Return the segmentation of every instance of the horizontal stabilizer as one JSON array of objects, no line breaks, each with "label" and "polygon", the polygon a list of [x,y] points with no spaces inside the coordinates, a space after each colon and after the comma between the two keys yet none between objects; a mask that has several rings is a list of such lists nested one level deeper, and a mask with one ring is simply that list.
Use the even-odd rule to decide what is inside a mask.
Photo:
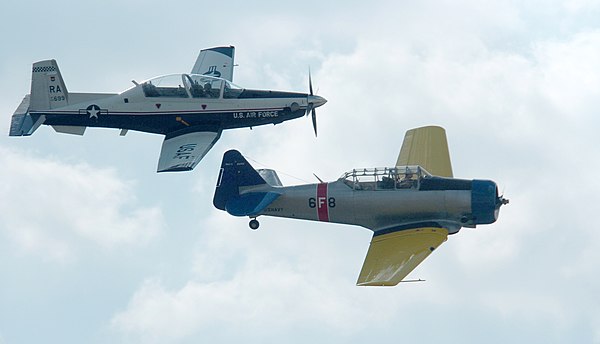
[{"label": "horizontal stabilizer", "polygon": [[439,246],[447,239],[448,230],[444,228],[425,227],[423,228],[409,229],[380,235],[375,234],[370,245],[368,252],[357,282],[358,286],[395,286],[401,281]]},{"label": "horizontal stabilizer", "polygon": [[77,135],[84,135],[86,128],[85,126],[68,126],[58,125],[54,125],[52,126],[55,131],[59,133],[63,133]]},{"label": "horizontal stabilizer", "polygon": [[235,197],[230,198],[227,202],[225,208],[228,213],[235,216],[250,216],[258,214],[279,197],[280,193],[270,192],[251,192]]},{"label": "horizontal stabilizer", "polygon": [[45,120],[45,116],[39,115],[35,115],[33,116],[28,114],[30,103],[30,95],[26,95],[12,116],[10,129],[9,136],[28,136],[32,134]]},{"label": "horizontal stabilizer", "polygon": [[256,171],[259,173],[259,174],[269,185],[279,187],[283,187],[282,183],[277,174],[275,170],[269,169],[260,169]]}]

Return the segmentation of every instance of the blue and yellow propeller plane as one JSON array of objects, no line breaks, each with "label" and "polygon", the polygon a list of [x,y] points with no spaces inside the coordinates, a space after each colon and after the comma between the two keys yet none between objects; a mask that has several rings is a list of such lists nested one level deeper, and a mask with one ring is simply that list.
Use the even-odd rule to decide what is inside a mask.
[{"label": "blue and yellow propeller plane", "polygon": [[345,173],[337,181],[284,187],[274,170],[255,170],[238,151],[230,150],[224,154],[213,202],[215,207],[235,216],[249,216],[251,229],[257,229],[259,224],[256,218],[262,215],[357,225],[373,230],[373,237],[357,282],[360,286],[393,286],[398,284],[419,264],[447,239],[447,235],[458,233],[462,227],[474,228],[478,225],[494,223],[498,217],[500,207],[509,201],[499,194],[497,186],[493,181],[456,179],[453,175],[445,131],[442,127],[430,126],[408,130],[395,166],[386,168],[368,168],[354,169]]},{"label": "blue and yellow propeller plane", "polygon": [[9,136],[29,136],[43,124],[51,126],[59,133],[83,135],[87,127],[118,128],[122,136],[131,130],[165,135],[157,167],[157,172],[189,171],[194,168],[218,140],[223,130],[279,123],[311,114],[315,136],[317,132],[315,108],[325,104],[327,100],[312,93],[312,82],[309,75],[309,93],[284,92],[280,91],[244,89],[232,83],[234,60],[234,46],[202,49],[191,72],[157,77],[139,83],[133,80],[134,86],[118,94],[96,93],[78,93],[68,92],[55,60],[40,61],[33,64],[30,94],[26,95],[13,115]]}]

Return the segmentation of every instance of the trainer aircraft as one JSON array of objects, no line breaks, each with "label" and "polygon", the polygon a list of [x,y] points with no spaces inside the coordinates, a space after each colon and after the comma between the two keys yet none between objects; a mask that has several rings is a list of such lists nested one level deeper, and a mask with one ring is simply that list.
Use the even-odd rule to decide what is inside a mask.
[{"label": "trainer aircraft", "polygon": [[251,218],[250,227],[257,230],[259,224],[256,218],[261,215],[358,225],[373,231],[373,237],[357,282],[360,286],[394,286],[400,282],[437,247],[447,240],[447,235],[458,233],[462,227],[474,228],[478,225],[494,223],[498,217],[500,207],[509,201],[499,194],[497,186],[493,181],[457,179],[453,177],[445,130],[439,127],[429,126],[407,131],[396,165],[388,168],[366,168],[354,169],[345,173],[337,181],[284,187],[274,170],[265,169],[256,171],[238,151],[230,150],[224,154],[213,202],[215,207],[235,216],[247,216]]},{"label": "trainer aircraft", "polygon": [[234,46],[205,49],[201,51],[191,73],[165,75],[140,82],[133,81],[134,86],[118,94],[100,93],[74,93],[68,91],[55,60],[46,60],[33,63],[30,95],[26,95],[13,115],[9,136],[29,136],[43,124],[51,126],[59,133],[83,135],[87,127],[100,127],[121,129],[120,135],[124,136],[128,130],[133,130],[164,135],[157,171],[162,172],[192,170],[219,139],[223,130],[230,129],[280,123],[311,113],[316,136],[316,117],[315,108],[324,104],[326,99],[313,94],[309,72],[309,93],[304,93],[246,89],[232,83],[234,60]]}]

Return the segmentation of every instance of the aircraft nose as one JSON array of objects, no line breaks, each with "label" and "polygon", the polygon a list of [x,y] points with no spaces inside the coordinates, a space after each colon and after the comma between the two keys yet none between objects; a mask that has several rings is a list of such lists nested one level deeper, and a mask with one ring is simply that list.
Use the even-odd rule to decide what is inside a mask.
[{"label": "aircraft nose", "polygon": [[327,101],[326,99],[320,96],[315,95],[311,95],[307,98],[309,98],[308,102],[313,104],[314,109],[315,108],[324,105]]}]

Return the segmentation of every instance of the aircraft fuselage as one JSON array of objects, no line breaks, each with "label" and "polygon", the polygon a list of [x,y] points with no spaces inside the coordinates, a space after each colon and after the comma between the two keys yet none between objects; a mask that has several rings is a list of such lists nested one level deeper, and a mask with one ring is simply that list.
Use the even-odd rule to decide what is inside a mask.
[{"label": "aircraft fuselage", "polygon": [[[396,231],[402,224],[413,228],[416,224],[448,228],[450,233],[456,233],[462,227],[474,227],[479,224],[495,222],[497,216],[496,209],[497,190],[494,182],[483,180],[466,180],[433,177],[421,181],[420,189],[414,188],[400,189],[392,188],[386,189],[373,187],[371,190],[355,189],[342,179],[333,182],[284,187],[269,187],[281,195],[256,216],[262,215],[328,222],[359,225],[373,230],[378,233],[384,233],[386,229],[393,227]],[[240,188],[240,196],[247,192],[256,192],[259,187],[251,187],[247,190]]]},{"label": "aircraft fuselage", "polygon": [[[307,95],[302,93],[244,90],[240,98],[231,99],[213,98],[172,98],[166,97],[146,98],[135,88],[120,94],[69,94],[70,105],[49,110],[29,111],[32,116],[45,116],[44,124],[55,126],[98,127],[125,129],[160,134],[165,134],[190,127],[200,126],[209,129],[229,129],[245,127],[251,127],[268,124],[276,124],[303,116],[307,106]],[[248,98],[243,98],[244,93],[250,94]]]}]

